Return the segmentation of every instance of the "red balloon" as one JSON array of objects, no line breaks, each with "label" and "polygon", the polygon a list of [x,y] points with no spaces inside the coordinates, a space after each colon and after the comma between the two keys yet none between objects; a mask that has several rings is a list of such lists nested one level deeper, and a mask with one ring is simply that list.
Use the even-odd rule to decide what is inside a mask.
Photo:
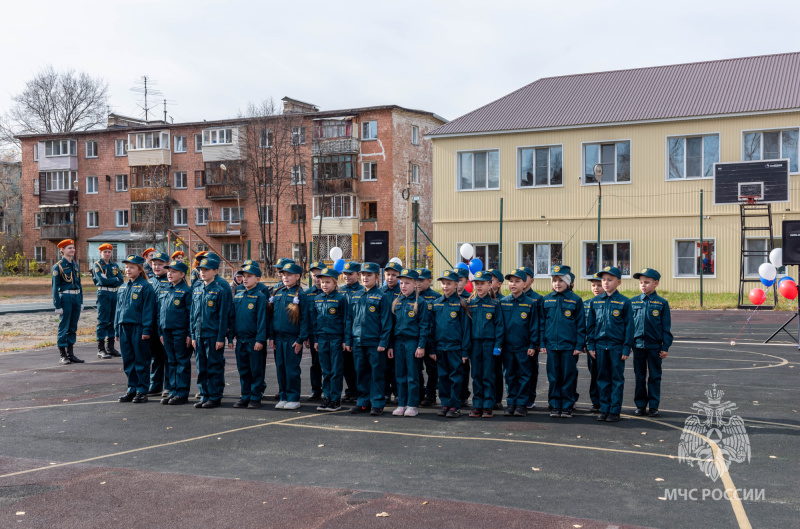
[{"label": "red balloon", "polygon": [[794,281],[790,279],[786,279],[781,282],[778,288],[781,295],[790,300],[797,298],[798,294],[798,289],[797,285]]},{"label": "red balloon", "polygon": [[473,291],[473,285],[471,281],[468,281],[468,282],[465,287],[465,290],[469,293],[471,294]]},{"label": "red balloon", "polygon": [[760,288],[755,288],[750,291],[749,296],[749,300],[755,305],[759,305],[763,304],[766,299],[766,295],[765,291]]}]

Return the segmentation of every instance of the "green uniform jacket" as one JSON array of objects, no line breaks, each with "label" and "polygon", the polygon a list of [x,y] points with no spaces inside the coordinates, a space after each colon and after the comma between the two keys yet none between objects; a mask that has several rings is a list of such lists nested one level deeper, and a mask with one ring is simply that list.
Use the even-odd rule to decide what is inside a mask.
[{"label": "green uniform jacket", "polygon": [[537,301],[521,294],[518,298],[512,295],[501,298],[500,304],[503,315],[504,334],[503,339],[503,347],[515,351],[534,349],[539,346],[541,326],[539,305]]},{"label": "green uniform jacket", "polygon": [[52,267],[52,286],[53,302],[56,309],[63,309],[59,292],[67,290],[78,290],[82,292],[77,296],[79,304],[83,305],[82,285],[81,287],[79,265],[75,262],[70,263],[66,258],[62,258]]},{"label": "green uniform jacket", "polygon": [[145,278],[143,274],[135,279],[126,283],[117,291],[117,307],[115,315],[114,326],[116,336],[120,336],[119,328],[120,324],[134,324],[143,326],[142,333],[154,337],[157,323],[156,312],[156,298],[152,287]]},{"label": "green uniform jacket", "polygon": [[102,259],[95,264],[93,271],[93,281],[95,285],[99,287],[118,288],[123,284],[124,280],[122,271],[116,263],[112,261],[106,264]]},{"label": "green uniform jacket", "polygon": [[343,292],[335,291],[328,294],[322,292],[317,295],[314,300],[313,313],[310,323],[310,333],[314,336],[316,340],[325,339],[330,339],[334,337],[341,337],[343,344],[346,340],[345,334],[348,317],[348,301],[347,297]]},{"label": "green uniform jacket", "polygon": [[583,301],[579,296],[570,290],[559,293],[554,291],[543,298],[543,336],[541,343],[544,348],[555,350],[583,350],[586,342],[586,328]]},{"label": "green uniform jacket", "polygon": [[259,291],[256,286],[251,290],[244,289],[237,291],[233,298],[233,308],[235,315],[233,328],[229,330],[229,343],[235,336],[240,342],[249,343],[258,342],[265,344],[269,337],[267,312],[266,308],[268,301],[264,293]]},{"label": "green uniform jacket", "polygon": [[345,345],[350,346],[356,346],[367,345],[388,348],[391,337],[392,323],[391,304],[386,296],[382,294],[379,287],[376,286],[369,290],[353,293],[350,299],[349,314],[347,321]]},{"label": "green uniform jacket", "polygon": [[176,286],[168,282],[168,287],[162,288],[158,294],[159,318],[159,328],[162,334],[164,330],[183,330],[189,333],[189,325],[192,301],[192,288],[185,283],[185,281],[179,281]]},{"label": "green uniform jacket", "polygon": [[471,317],[471,339],[474,340],[480,339],[493,341],[493,348],[502,348],[504,328],[503,315],[499,301],[488,294],[482,298],[476,296],[469,301],[468,305]]},{"label": "green uniform jacket", "polygon": [[649,295],[641,294],[631,299],[631,306],[633,311],[634,329],[634,347],[645,349],[653,349],[658,348],[663,351],[667,351],[673,342],[673,336],[671,332],[671,317],[670,310],[667,300],[654,293]]},{"label": "green uniform jacket", "polygon": [[[272,328],[271,339],[291,340],[295,343],[302,343],[309,339],[309,313],[306,306],[307,300],[299,284],[291,288],[287,288],[282,285],[274,289],[271,301],[273,307]],[[300,321],[296,324],[291,322],[286,308],[293,303],[298,304],[300,312]]]},{"label": "green uniform jacket", "polygon": [[347,296],[348,300],[352,295],[356,293],[365,291],[365,287],[360,283],[356,283],[350,286],[346,284],[339,287],[339,291],[343,293]]},{"label": "green uniform jacket", "polygon": [[212,281],[208,286],[203,282],[197,283],[193,291],[191,318],[191,335],[193,340],[198,340],[202,338],[213,338],[217,342],[224,342],[228,332],[232,301],[232,294],[229,285],[225,282]]},{"label": "green uniform jacket", "polygon": [[470,349],[470,324],[469,311],[462,304],[460,296],[455,293],[448,297],[442,296],[435,300],[431,312],[431,329],[430,333],[436,351],[462,351],[463,356],[467,356]]},{"label": "green uniform jacket", "polygon": [[[415,293],[412,297],[408,297],[401,295],[398,299],[397,304],[393,305],[393,328],[392,337],[390,341],[390,348],[394,348],[394,344],[397,339],[406,340],[415,340],[417,343],[417,348],[424,348],[427,342],[430,328],[430,312],[424,299],[423,299]],[[415,302],[417,306],[415,311]]]},{"label": "green uniform jacket", "polygon": [[[318,294],[322,293],[322,290],[316,287],[316,285],[312,285],[311,287],[306,289],[303,293],[303,295],[306,299],[305,309],[307,310],[308,320],[309,322],[314,316],[314,300]],[[313,346],[314,341],[314,337],[312,333],[311,329],[309,329],[309,339]]]},{"label": "green uniform jacket", "polygon": [[633,320],[630,300],[615,290],[614,295],[608,296],[605,292],[590,300],[590,309],[587,321],[587,330],[586,349],[594,352],[599,345],[604,348],[623,346],[623,354],[627,356],[633,344]]}]

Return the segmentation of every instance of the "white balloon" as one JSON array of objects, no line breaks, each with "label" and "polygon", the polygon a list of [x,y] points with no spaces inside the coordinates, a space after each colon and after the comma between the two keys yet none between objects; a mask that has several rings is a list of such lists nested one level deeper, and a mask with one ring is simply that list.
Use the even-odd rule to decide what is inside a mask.
[{"label": "white balloon", "polygon": [[329,252],[329,256],[331,260],[335,261],[342,258],[343,253],[341,249],[342,248],[336,247],[332,247]]},{"label": "white balloon", "polygon": [[775,248],[770,252],[769,257],[769,261],[777,268],[783,267],[782,254],[782,248]]},{"label": "white balloon", "polygon": [[776,268],[773,264],[769,263],[764,263],[759,266],[758,272],[760,277],[768,281],[772,281],[776,278],[777,274]]},{"label": "white balloon", "polygon": [[402,261],[398,257],[394,257],[390,259],[391,264],[392,263],[395,263],[401,265],[402,265]]},{"label": "white balloon", "polygon": [[466,243],[461,246],[460,251],[461,255],[464,259],[471,260],[474,255],[474,249],[472,245],[468,243]]}]

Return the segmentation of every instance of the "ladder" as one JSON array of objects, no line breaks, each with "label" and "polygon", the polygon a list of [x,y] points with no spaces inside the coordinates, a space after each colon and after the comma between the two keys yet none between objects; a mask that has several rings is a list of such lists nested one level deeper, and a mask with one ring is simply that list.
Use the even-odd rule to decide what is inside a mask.
[{"label": "ladder", "polygon": [[[749,302],[748,294],[752,288],[763,286],[759,277],[746,277],[746,265],[748,258],[754,258],[768,262],[769,254],[774,246],[771,203],[759,204],[755,199],[749,199],[746,203],[740,203],[741,240],[740,280],[738,302],[738,309],[753,309],[757,307]],[[768,233],[766,250],[754,250],[748,249],[746,243],[748,236],[755,234],[760,234]],[[759,307],[763,310],[773,310],[777,305],[776,283],[771,287],[772,293],[772,304],[768,306],[767,301]]]}]

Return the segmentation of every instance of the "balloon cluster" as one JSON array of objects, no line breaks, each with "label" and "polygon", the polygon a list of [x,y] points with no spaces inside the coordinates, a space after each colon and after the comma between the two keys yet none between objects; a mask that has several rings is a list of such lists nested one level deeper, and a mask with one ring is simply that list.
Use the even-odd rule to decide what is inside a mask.
[{"label": "balloon cluster", "polygon": [[[761,282],[767,288],[772,286],[778,281],[777,287],[782,296],[790,300],[797,298],[798,294],[798,288],[797,284],[791,277],[787,276],[777,279],[777,269],[783,266],[782,255],[782,248],[776,248],[771,251],[769,255],[769,261],[760,265],[758,271]],[[750,292],[748,297],[753,304],[758,305],[763,304],[766,299],[766,292],[760,288],[754,288]]]}]

